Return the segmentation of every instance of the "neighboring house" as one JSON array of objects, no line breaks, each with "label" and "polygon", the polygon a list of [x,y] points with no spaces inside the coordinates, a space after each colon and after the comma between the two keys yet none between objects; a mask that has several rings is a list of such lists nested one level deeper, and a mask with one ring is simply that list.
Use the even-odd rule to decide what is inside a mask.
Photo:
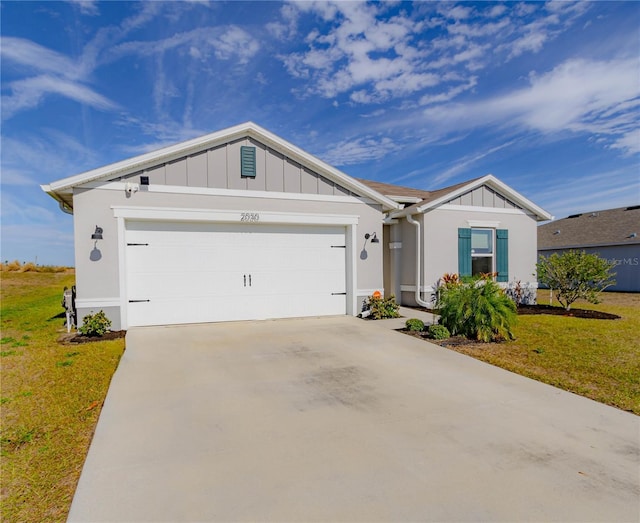
[{"label": "neighboring house", "polygon": [[499,272],[498,281],[530,280],[536,263],[536,220],[550,219],[549,215],[490,175],[437,192],[416,191],[352,178],[251,122],[240,125],[51,183],[42,188],[60,203],[61,209],[74,215],[75,256],[78,318],[103,309],[117,330],[135,326],[360,313],[364,300],[377,290],[396,295],[406,304],[420,303],[424,295],[414,290],[429,292],[444,272]]},{"label": "neighboring house", "polygon": [[570,250],[578,250],[596,254],[616,263],[615,274],[617,284],[606,289],[612,291],[627,291],[636,292],[640,291],[640,205],[577,214],[542,225],[538,229],[538,251],[540,255],[545,256]]}]

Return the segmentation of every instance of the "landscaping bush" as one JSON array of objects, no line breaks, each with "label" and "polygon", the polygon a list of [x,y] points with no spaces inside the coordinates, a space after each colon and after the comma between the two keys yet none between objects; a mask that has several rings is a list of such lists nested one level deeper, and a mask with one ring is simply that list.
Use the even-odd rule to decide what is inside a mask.
[{"label": "landscaping bush", "polygon": [[399,317],[399,305],[396,303],[395,296],[392,295],[387,298],[383,298],[379,296],[370,296],[368,299],[368,305],[371,312],[371,317],[376,320],[380,319],[395,318]]},{"label": "landscaping bush", "polygon": [[452,335],[459,335],[485,342],[507,339],[513,339],[512,329],[517,319],[516,307],[514,303],[498,285],[492,279],[475,277],[464,279],[460,285],[444,287],[440,289],[438,307],[440,315],[440,323],[447,328]]},{"label": "landscaping bush", "polygon": [[98,337],[103,335],[110,329],[112,322],[106,316],[102,310],[93,315],[89,314],[84,317],[82,326],[77,330],[83,335],[93,337]]},{"label": "landscaping bush", "polygon": [[581,298],[593,304],[599,303],[598,294],[610,286],[615,284],[615,279],[612,272],[616,264],[600,257],[596,254],[589,254],[584,251],[570,250],[561,254],[555,253],[548,257],[541,256],[536,266],[539,282],[557,291],[557,300],[569,311],[572,303]]},{"label": "landscaping bush", "polygon": [[443,325],[438,324],[434,324],[429,326],[428,331],[429,337],[433,339],[439,340],[446,339],[450,337],[450,333],[448,329]]},{"label": "landscaping bush", "polygon": [[424,322],[422,320],[414,318],[413,318],[406,320],[405,324],[407,329],[410,331],[416,332],[420,332],[424,330],[425,328]]}]

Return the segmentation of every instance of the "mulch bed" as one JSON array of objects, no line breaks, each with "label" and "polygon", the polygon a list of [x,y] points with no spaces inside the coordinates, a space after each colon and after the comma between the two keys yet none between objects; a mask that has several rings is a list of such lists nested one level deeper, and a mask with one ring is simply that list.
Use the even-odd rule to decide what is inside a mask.
[{"label": "mulch bed", "polygon": [[[522,305],[517,308],[518,315],[536,315],[543,314],[582,318],[589,319],[602,319],[611,320],[620,319],[621,317],[617,315],[598,311],[582,309],[575,309],[573,308],[567,311],[562,307],[540,304],[536,305]],[[427,312],[438,312],[422,307],[409,307],[417,310]]]},{"label": "mulch bed", "polygon": [[[522,305],[517,308],[518,315],[543,315],[541,314],[555,315],[588,319],[598,319],[611,320],[620,319],[621,317],[617,315],[598,311],[579,309],[571,309],[567,311],[562,307],[538,304],[539,305]],[[437,340],[430,338],[426,332],[416,332],[405,329],[398,329],[399,332],[445,347],[455,348],[464,346],[470,349],[488,347],[496,343],[502,342],[484,343],[461,336],[453,336],[449,338],[441,340]],[[420,307],[416,307],[413,309],[431,312],[430,310]]]},{"label": "mulch bed", "polygon": [[78,344],[87,343],[117,339],[125,337],[127,330],[121,330],[119,331],[108,331],[102,336],[87,336],[77,333],[65,333],[58,338],[59,343],[66,344]]},{"label": "mulch bed", "polygon": [[463,337],[464,336],[453,336],[447,339],[437,340],[429,337],[426,332],[421,332],[411,331],[405,328],[406,329],[397,329],[398,332],[431,342],[431,343],[445,347],[452,347],[469,346],[469,348],[476,348],[473,346],[478,346],[479,348],[486,347],[499,342],[485,343]]},{"label": "mulch bed", "polygon": [[546,314],[591,319],[604,319],[609,320],[620,319],[621,317],[617,315],[598,311],[581,309],[571,309],[568,311],[561,307],[548,305],[539,304],[537,305],[520,305],[517,310],[519,315],[531,315]]}]

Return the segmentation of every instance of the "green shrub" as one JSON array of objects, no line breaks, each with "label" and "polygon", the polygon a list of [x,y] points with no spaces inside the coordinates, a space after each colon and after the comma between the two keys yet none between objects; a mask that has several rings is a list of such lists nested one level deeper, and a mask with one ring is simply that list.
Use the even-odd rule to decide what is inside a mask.
[{"label": "green shrub", "polygon": [[439,340],[446,339],[450,337],[450,333],[448,329],[443,325],[438,324],[434,324],[429,326],[428,331],[429,337],[433,339]]},{"label": "green shrub", "polygon": [[406,328],[410,331],[416,332],[420,332],[424,330],[425,328],[424,322],[422,320],[414,318],[413,318],[406,320],[405,324]]},{"label": "green shrub", "polygon": [[446,327],[452,335],[459,335],[485,342],[507,339],[513,339],[512,329],[517,319],[516,307],[514,303],[494,281],[488,278],[473,277],[464,279],[460,285],[441,288],[438,307],[440,314],[440,323]]},{"label": "green shrub", "polygon": [[384,298],[376,296],[370,296],[368,299],[368,304],[371,311],[371,317],[376,320],[381,319],[395,318],[399,317],[399,306],[396,302],[394,295]]},{"label": "green shrub", "polygon": [[94,337],[103,335],[110,329],[112,322],[106,316],[102,310],[93,315],[89,314],[84,317],[82,326],[78,330],[82,335]]},{"label": "green shrub", "polygon": [[596,254],[589,254],[584,251],[570,250],[561,254],[555,253],[548,257],[540,256],[539,261],[536,265],[539,282],[547,286],[551,289],[557,289],[557,299],[568,311],[574,301],[581,298],[595,304],[599,302],[598,295],[609,286],[614,285],[616,280],[612,272],[616,264],[600,257]]}]

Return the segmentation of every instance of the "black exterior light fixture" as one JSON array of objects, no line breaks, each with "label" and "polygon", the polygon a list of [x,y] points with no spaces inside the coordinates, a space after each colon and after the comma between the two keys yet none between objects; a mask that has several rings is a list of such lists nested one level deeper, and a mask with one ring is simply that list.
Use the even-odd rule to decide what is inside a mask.
[{"label": "black exterior light fixture", "polygon": [[91,235],[91,239],[94,240],[102,240],[103,238],[103,229],[100,227],[96,225],[94,233]]},{"label": "black exterior light fixture", "polygon": [[377,235],[375,232],[371,234],[367,233],[365,235],[365,240],[369,240],[370,238],[371,243],[379,243],[379,238],[378,240]]}]

